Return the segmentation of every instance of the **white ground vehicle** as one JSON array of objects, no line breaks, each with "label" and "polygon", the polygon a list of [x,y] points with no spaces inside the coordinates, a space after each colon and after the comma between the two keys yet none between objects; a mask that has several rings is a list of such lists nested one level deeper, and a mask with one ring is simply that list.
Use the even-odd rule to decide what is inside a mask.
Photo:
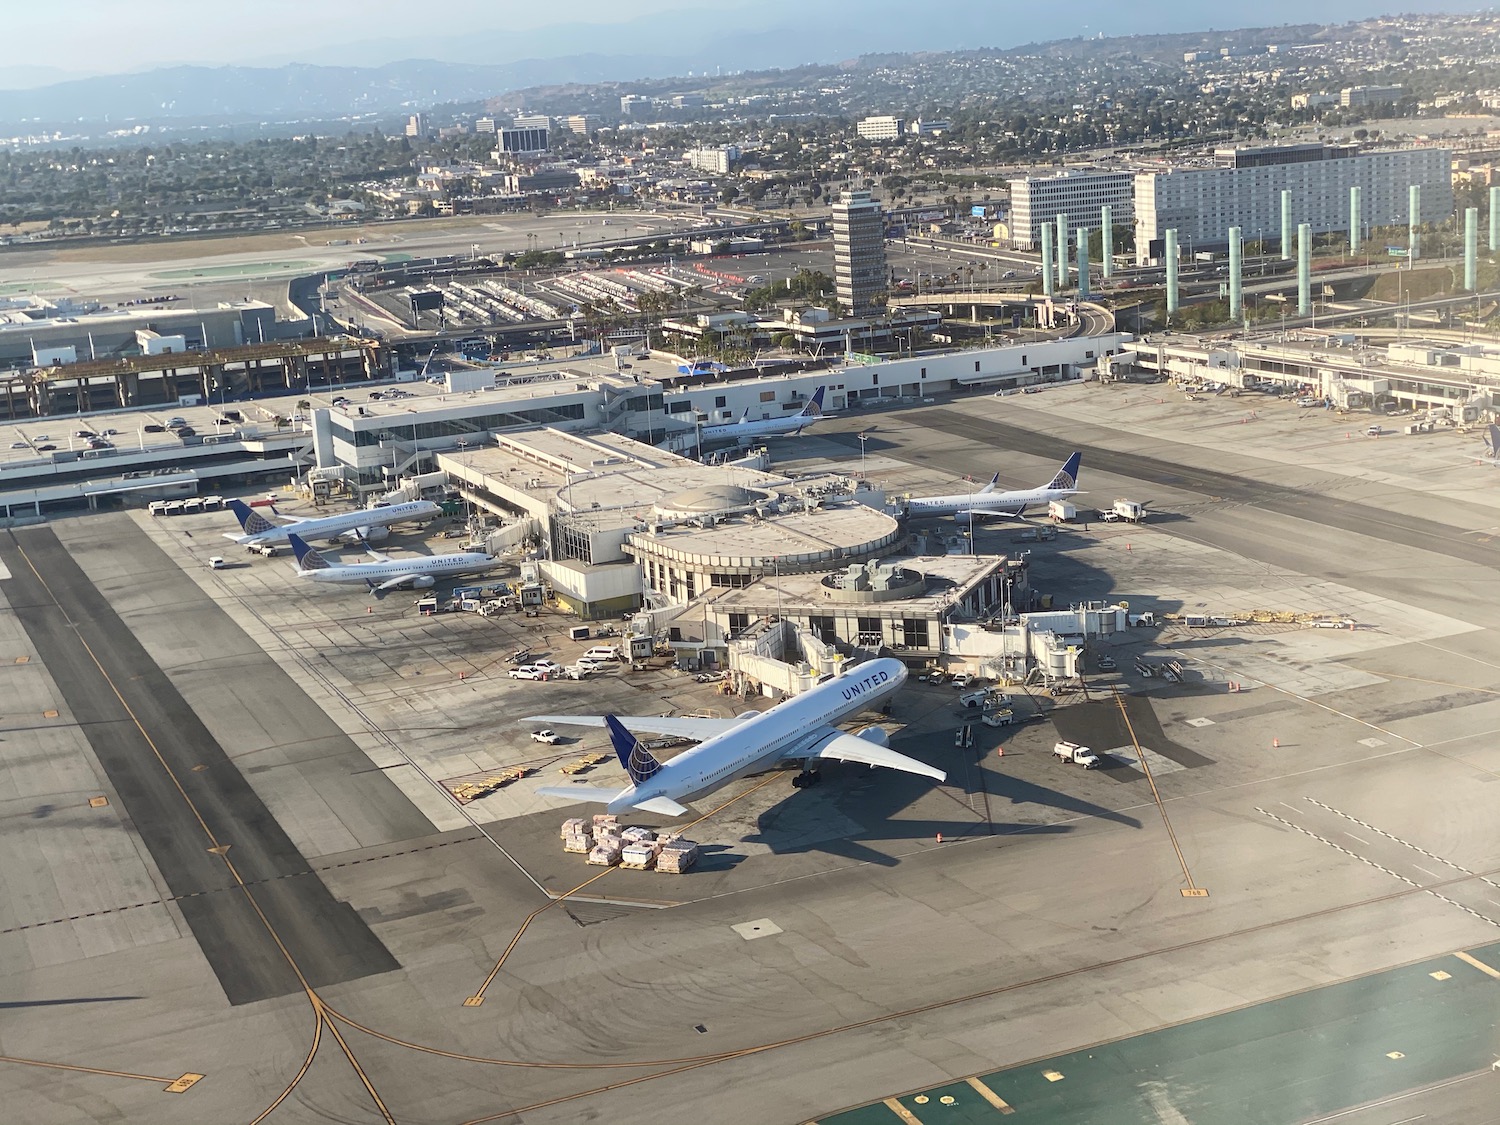
[{"label": "white ground vehicle", "polygon": [[1101,759],[1088,747],[1066,741],[1058,741],[1054,747],[1053,753],[1060,761],[1079,765],[1086,769],[1095,768],[1101,764]]},{"label": "white ground vehicle", "polygon": [[541,680],[545,674],[542,671],[532,666],[525,665],[508,670],[508,674],[510,678],[526,680]]},{"label": "white ground vehicle", "polygon": [[549,728],[544,728],[531,732],[530,737],[535,741],[550,745],[554,745],[560,741],[560,736],[554,731]]}]

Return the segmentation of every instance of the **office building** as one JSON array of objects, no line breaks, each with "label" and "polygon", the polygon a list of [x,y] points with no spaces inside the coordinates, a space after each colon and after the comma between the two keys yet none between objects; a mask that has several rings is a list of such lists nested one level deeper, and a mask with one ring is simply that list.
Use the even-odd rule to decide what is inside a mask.
[{"label": "office building", "polygon": [[414,113],[409,116],[405,129],[405,136],[410,137],[423,137],[426,133],[426,123],[423,113]]},{"label": "office building", "polygon": [[1280,195],[1290,191],[1293,225],[1308,223],[1314,234],[1348,230],[1350,187],[1360,186],[1364,227],[1406,226],[1408,215],[1408,187],[1421,187],[1421,221],[1433,223],[1445,221],[1454,207],[1450,175],[1451,153],[1445,149],[1403,149],[1360,153],[1348,148],[1308,144],[1220,151],[1220,167],[1141,172],[1135,177],[1133,198],[1137,263],[1146,264],[1160,259],[1166,230],[1176,229],[1184,253],[1227,246],[1228,227],[1239,226],[1247,243],[1281,238]]},{"label": "office building", "polygon": [[520,129],[535,129],[550,130],[552,126],[552,119],[546,114],[517,114],[511,122],[514,127]]},{"label": "office building", "polygon": [[504,154],[519,155],[547,152],[548,148],[549,131],[547,128],[525,127],[519,128],[514,127],[501,129],[498,134],[500,143],[497,151]]},{"label": "office building", "polygon": [[497,131],[496,119],[491,116],[483,116],[476,119],[474,123],[474,132],[477,134],[495,134]]},{"label": "office building", "polygon": [[1110,205],[1112,222],[1115,227],[1128,226],[1132,220],[1132,197],[1135,174],[1129,171],[1102,171],[1074,170],[1050,177],[1031,177],[1009,181],[1012,209],[1010,235],[1013,249],[1033,250],[1038,244],[1042,227],[1055,224],[1058,214],[1068,215],[1073,225],[1096,229],[1100,223],[1100,208]]},{"label": "office building", "polygon": [[951,129],[951,122],[942,119],[934,120],[925,120],[919,119],[908,124],[908,132],[913,135],[922,136],[937,136]]},{"label": "office building", "polygon": [[647,112],[654,106],[654,100],[647,96],[631,94],[620,96],[620,112],[627,116],[631,116]]},{"label": "office building", "polygon": [[691,167],[703,171],[719,174],[728,174],[734,161],[740,156],[737,146],[716,146],[690,149],[685,152],[682,160]]},{"label": "office building", "polygon": [[884,221],[880,205],[871,198],[870,193],[861,191],[845,191],[832,209],[836,292],[839,302],[850,315],[864,315],[876,308],[875,297],[887,290],[887,274],[884,243]]},{"label": "office building", "polygon": [[574,134],[587,137],[591,135],[601,127],[602,121],[599,116],[591,114],[581,114],[568,116],[565,121],[569,130]]},{"label": "office building", "polygon": [[677,109],[700,108],[704,105],[704,97],[700,94],[679,94],[672,97],[672,105]]},{"label": "office building", "polygon": [[1291,108],[1300,109],[1319,108],[1338,104],[1340,98],[1330,94],[1319,92],[1305,92],[1292,95],[1290,102]]},{"label": "office building", "polygon": [[1340,105],[1345,108],[1366,106],[1398,102],[1405,95],[1404,86],[1365,86],[1361,85],[1342,89],[1340,95]]},{"label": "office building", "polygon": [[898,140],[904,132],[904,123],[902,119],[892,116],[876,116],[863,119],[856,126],[858,135],[862,138],[875,141]]}]

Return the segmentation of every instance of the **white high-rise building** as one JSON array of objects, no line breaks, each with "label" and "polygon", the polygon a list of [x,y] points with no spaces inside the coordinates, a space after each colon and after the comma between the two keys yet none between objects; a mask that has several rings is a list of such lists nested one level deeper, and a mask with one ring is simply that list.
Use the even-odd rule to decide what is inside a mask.
[{"label": "white high-rise building", "polygon": [[729,174],[734,161],[738,159],[740,154],[737,146],[718,146],[714,147],[703,147],[686,150],[683,159],[686,164],[695,169],[718,174]]},{"label": "white high-rise building", "polygon": [[1110,205],[1112,225],[1119,230],[1128,227],[1132,218],[1132,192],[1135,175],[1133,171],[1107,171],[1073,170],[1049,177],[1031,177],[1009,181],[1011,201],[1011,245],[1017,249],[1033,250],[1039,244],[1041,227],[1054,224],[1059,214],[1066,214],[1073,228],[1099,229],[1102,206]]},{"label": "white high-rise building", "polygon": [[1293,228],[1307,222],[1315,234],[1348,230],[1350,187],[1360,186],[1364,227],[1408,225],[1408,187],[1421,187],[1421,222],[1445,222],[1453,208],[1449,150],[1430,148],[1364,152],[1315,144],[1222,150],[1216,154],[1222,166],[1137,173],[1133,195],[1137,263],[1146,264],[1160,259],[1166,230],[1176,229],[1181,253],[1227,245],[1227,228],[1237,225],[1248,243],[1281,237],[1280,197],[1283,190],[1291,192]]},{"label": "white high-rise building", "polygon": [[904,123],[902,119],[894,116],[876,116],[863,119],[856,125],[857,133],[861,138],[878,141],[899,139],[904,131]]}]

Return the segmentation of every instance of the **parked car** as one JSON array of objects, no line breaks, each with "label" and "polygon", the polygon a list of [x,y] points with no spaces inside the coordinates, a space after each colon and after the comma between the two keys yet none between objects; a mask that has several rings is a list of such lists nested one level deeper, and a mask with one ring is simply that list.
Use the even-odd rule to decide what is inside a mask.
[{"label": "parked car", "polygon": [[535,741],[550,745],[554,745],[560,741],[560,736],[548,727],[543,729],[531,732],[530,737]]},{"label": "parked car", "polygon": [[961,690],[967,687],[973,677],[967,673],[960,673],[953,676],[952,685],[955,689]]},{"label": "parked car", "polygon": [[210,568],[216,570],[225,569],[227,565],[224,558],[220,556],[212,556],[209,560],[209,564]]},{"label": "parked car", "polygon": [[531,666],[523,665],[519,667],[510,669],[507,674],[512,678],[524,680],[540,680],[545,676],[543,672]]},{"label": "parked car", "polygon": [[164,432],[165,428],[163,425],[152,423],[142,426],[143,432],[150,433],[160,433]]},{"label": "parked car", "polygon": [[564,668],[563,664],[543,658],[532,662],[530,666],[540,671],[551,673],[562,672]]}]

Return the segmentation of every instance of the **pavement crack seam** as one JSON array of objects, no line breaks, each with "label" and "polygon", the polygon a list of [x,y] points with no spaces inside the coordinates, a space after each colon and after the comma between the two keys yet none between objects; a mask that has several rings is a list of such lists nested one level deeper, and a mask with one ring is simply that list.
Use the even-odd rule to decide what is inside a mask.
[{"label": "pavement crack seam", "polygon": [[0,929],[0,935],[12,934],[70,922],[196,898],[208,895],[238,891],[242,887],[256,887],[280,880],[305,877],[343,868],[416,854],[454,845],[478,841],[484,838],[476,836],[446,841],[419,847],[310,868],[303,871],[291,872],[264,879],[250,880],[233,887],[191,892],[49,920]]}]

